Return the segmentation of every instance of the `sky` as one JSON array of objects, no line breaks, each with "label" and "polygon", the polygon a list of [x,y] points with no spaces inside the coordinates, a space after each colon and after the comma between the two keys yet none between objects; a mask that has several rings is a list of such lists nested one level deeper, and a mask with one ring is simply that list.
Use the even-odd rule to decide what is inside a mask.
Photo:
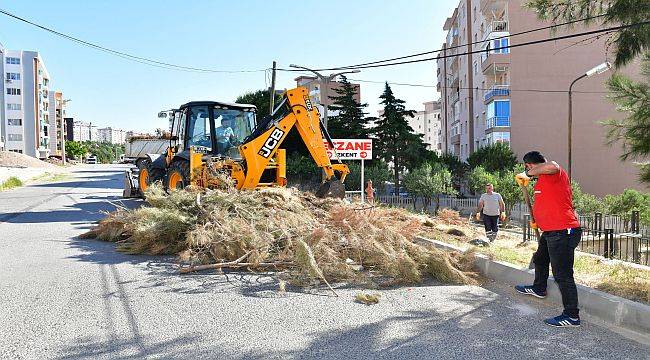
[{"label": "sky", "polygon": [[[31,21],[92,43],[134,55],[185,66],[224,70],[261,70],[269,68],[275,59],[281,68],[293,64],[316,68],[348,65],[405,55],[439,48],[444,40],[443,23],[457,5],[457,0],[354,0],[303,1],[299,2],[254,0],[174,1],[77,1],[12,0],[0,2],[0,8]],[[51,89],[61,90],[68,102],[67,115],[82,121],[129,130],[150,132],[166,126],[166,120],[157,118],[157,112],[195,100],[211,100],[232,101],[243,93],[269,87],[269,80],[264,71],[245,73],[202,73],[172,70],[137,63],[80,45],[0,14],[0,41],[6,49],[39,51],[51,78]],[[351,74],[350,79],[436,85],[436,69],[434,61],[399,66],[363,70],[358,74]],[[412,110],[423,110],[423,102],[440,98],[435,88],[392,85],[393,90]],[[362,102],[368,103],[370,115],[376,115],[383,84],[361,82]],[[278,72],[276,89],[295,87],[295,73]]]}]

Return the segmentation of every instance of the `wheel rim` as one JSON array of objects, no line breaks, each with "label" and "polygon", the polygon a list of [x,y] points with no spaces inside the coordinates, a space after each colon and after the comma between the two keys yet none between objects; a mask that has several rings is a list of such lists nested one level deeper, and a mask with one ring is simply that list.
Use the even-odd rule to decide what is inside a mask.
[{"label": "wheel rim", "polygon": [[175,171],[174,171],[169,174],[169,189],[172,190],[181,189],[183,186],[183,180],[181,174]]},{"label": "wheel rim", "polygon": [[140,188],[142,191],[146,191],[148,187],[149,178],[149,174],[147,168],[140,170],[139,178],[138,180]]}]

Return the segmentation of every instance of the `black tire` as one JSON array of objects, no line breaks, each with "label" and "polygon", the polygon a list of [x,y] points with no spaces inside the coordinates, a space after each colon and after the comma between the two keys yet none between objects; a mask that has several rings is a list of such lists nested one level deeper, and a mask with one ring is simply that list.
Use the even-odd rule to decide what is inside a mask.
[{"label": "black tire", "polygon": [[189,162],[185,160],[174,160],[168,169],[165,178],[165,188],[169,191],[180,189],[184,188],[190,184],[190,171]]},{"label": "black tire", "polygon": [[150,164],[148,165],[149,175],[149,185],[150,185],[156,182],[161,182],[164,186],[165,180],[165,170],[160,168],[155,168]]},{"label": "black tire", "polygon": [[148,159],[138,159],[135,164],[138,169],[138,170],[142,170],[144,168],[149,166],[150,162]]}]

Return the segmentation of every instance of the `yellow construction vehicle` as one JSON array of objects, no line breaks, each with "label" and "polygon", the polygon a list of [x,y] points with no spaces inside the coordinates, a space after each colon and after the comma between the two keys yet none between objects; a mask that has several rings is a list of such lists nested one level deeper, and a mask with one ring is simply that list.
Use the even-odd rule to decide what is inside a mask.
[{"label": "yellow construction vehicle", "polygon": [[348,167],[339,161],[333,164],[329,159],[324,141],[333,146],[332,141],[322,123],[317,109],[313,106],[306,88],[300,87],[286,91],[271,115],[256,122],[256,108],[252,105],[205,101],[197,101],[184,104],[180,108],[163,112],[160,117],[170,116],[171,130],[170,143],[165,154],[147,154],[147,159],[140,168],[138,180],[126,181],[140,189],[130,189],[130,193],[143,193],[149,185],[156,181],[161,181],[166,189],[171,191],[190,185],[206,188],[218,187],[225,177],[232,180],[237,189],[252,189],[263,187],[286,185],[286,150],[279,148],[290,130],[295,127],[315,162],[324,171],[324,180],[316,195],[320,197],[342,197],[346,194],[343,182],[349,173]]}]

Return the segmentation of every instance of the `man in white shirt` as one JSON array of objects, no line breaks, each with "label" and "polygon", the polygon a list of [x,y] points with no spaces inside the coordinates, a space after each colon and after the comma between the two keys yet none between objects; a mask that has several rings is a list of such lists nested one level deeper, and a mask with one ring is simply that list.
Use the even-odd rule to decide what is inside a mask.
[{"label": "man in white shirt", "polygon": [[492,184],[488,183],[486,186],[486,193],[482,194],[479,200],[478,209],[476,217],[479,221],[482,215],[487,238],[492,242],[495,240],[498,232],[498,225],[499,217],[501,221],[505,220],[505,204],[500,194],[495,192]]}]

